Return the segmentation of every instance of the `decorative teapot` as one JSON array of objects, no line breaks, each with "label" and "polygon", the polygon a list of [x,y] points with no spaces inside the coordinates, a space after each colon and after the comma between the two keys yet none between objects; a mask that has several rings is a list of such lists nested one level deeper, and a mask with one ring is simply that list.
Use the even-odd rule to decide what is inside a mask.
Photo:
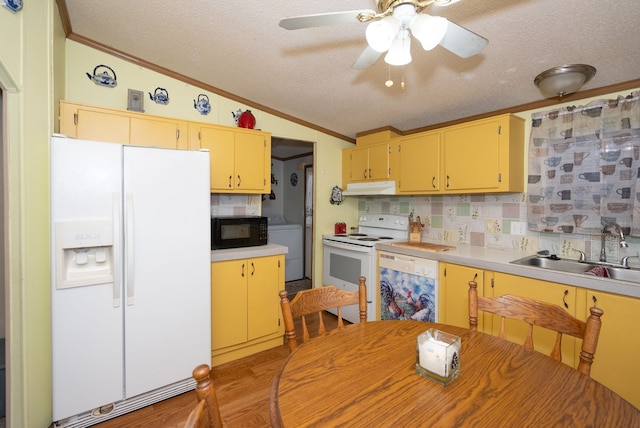
[{"label": "decorative teapot", "polygon": [[23,1],[21,0],[4,0],[4,5],[10,10],[15,13],[23,8]]},{"label": "decorative teapot", "polygon": [[[86,74],[88,78],[98,85],[111,87],[115,87],[117,84],[117,80],[116,75],[113,69],[105,65],[99,65],[94,68],[93,74],[87,73]],[[100,73],[97,71],[101,68],[107,69]],[[110,75],[109,70],[111,73]]]},{"label": "decorative teapot", "polygon": [[197,100],[198,101],[194,100],[194,108],[204,115],[208,114],[211,110],[211,105],[210,105],[208,96],[204,94],[199,94]]},{"label": "decorative teapot", "polygon": [[150,99],[157,103],[166,105],[169,101],[168,91],[167,90],[163,88],[157,87],[154,93],[149,92]]},{"label": "decorative teapot", "polygon": [[255,125],[256,121],[255,117],[253,115],[250,110],[246,110],[246,111],[240,114],[237,120],[238,127],[246,128],[249,129],[253,129]]}]

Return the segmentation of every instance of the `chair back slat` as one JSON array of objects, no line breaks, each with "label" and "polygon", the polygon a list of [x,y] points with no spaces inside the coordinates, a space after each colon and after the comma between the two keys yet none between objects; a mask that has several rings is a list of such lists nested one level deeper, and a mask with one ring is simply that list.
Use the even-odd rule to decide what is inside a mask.
[{"label": "chair back slat", "polygon": [[290,302],[286,290],[279,292],[285,328],[285,335],[288,340],[291,352],[297,347],[294,319],[301,317],[303,333],[302,337],[304,343],[310,339],[306,316],[317,312],[319,318],[318,329],[318,334],[326,334],[326,329],[322,314],[325,310],[337,309],[338,319],[338,328],[344,328],[344,323],[342,317],[342,306],[359,305],[359,322],[365,322],[367,314],[366,289],[366,277],[360,277],[357,292],[348,292],[331,285],[300,291],[296,295]]},{"label": "chair back slat", "polygon": [[591,366],[595,352],[601,326],[601,317],[605,311],[595,306],[590,309],[590,315],[586,322],[578,319],[567,312],[560,306],[519,296],[507,295],[492,298],[478,296],[476,281],[469,281],[469,325],[471,330],[477,330],[479,310],[501,316],[499,337],[506,339],[505,319],[515,319],[528,324],[527,336],[523,345],[526,349],[533,350],[533,326],[541,327],[557,332],[556,339],[550,356],[558,361],[562,361],[561,348],[562,335],[569,335],[583,340],[582,344],[578,369],[582,373],[589,375]]}]

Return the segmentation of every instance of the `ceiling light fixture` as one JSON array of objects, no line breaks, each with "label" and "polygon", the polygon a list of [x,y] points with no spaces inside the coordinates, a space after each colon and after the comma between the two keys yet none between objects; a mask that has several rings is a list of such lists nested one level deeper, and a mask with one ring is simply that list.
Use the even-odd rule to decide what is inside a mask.
[{"label": "ceiling light fixture", "polygon": [[445,18],[432,16],[425,14],[417,14],[415,5],[411,3],[405,3],[395,7],[392,14],[380,20],[369,23],[366,30],[366,39],[370,47],[377,52],[386,52],[385,61],[392,65],[405,65],[411,62],[410,47],[411,36],[409,32],[420,42],[424,50],[431,50],[442,41],[448,27],[448,22]]},{"label": "ceiling light fixture", "polygon": [[388,64],[398,66],[405,65],[411,62],[412,59],[410,49],[411,40],[407,30],[401,30],[398,34],[397,38],[393,41],[384,59]]},{"label": "ceiling light fixture", "polygon": [[556,67],[546,70],[535,77],[534,83],[540,90],[543,95],[547,98],[562,97],[576,92],[596,74],[596,68],[590,65],[582,64],[570,64]]}]

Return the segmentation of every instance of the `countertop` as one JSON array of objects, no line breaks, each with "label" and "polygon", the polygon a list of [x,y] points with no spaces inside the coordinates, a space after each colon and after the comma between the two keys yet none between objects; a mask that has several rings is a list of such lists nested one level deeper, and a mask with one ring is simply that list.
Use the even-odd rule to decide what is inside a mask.
[{"label": "countertop", "polygon": [[288,247],[275,244],[269,244],[258,246],[229,249],[211,250],[211,262],[227,261],[240,259],[262,257],[286,254],[288,253]]},{"label": "countertop", "polygon": [[[487,270],[500,272],[586,288],[640,298],[640,284],[606,278],[543,269],[536,267],[511,264],[511,261],[532,255],[532,253],[517,252],[512,250],[486,248],[467,245],[455,245],[456,249],[442,252],[433,252],[403,247],[394,246],[390,244],[378,243],[375,249],[384,251],[466,266]],[[444,244],[441,242],[432,242],[436,244]]]}]

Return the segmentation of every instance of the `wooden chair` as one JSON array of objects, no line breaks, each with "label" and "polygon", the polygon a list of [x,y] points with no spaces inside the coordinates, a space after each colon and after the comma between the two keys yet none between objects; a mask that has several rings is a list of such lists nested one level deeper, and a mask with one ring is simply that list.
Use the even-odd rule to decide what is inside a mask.
[{"label": "wooden chair", "polygon": [[359,305],[359,319],[361,323],[366,322],[367,312],[366,279],[362,275],[359,279],[359,292],[347,292],[330,285],[298,292],[292,301],[289,301],[287,290],[279,291],[285,328],[285,335],[288,340],[291,352],[297,348],[297,344],[294,319],[301,317],[303,333],[303,342],[309,341],[310,337],[307,326],[306,316],[317,312],[319,321],[318,334],[324,334],[326,330],[323,318],[323,311],[337,307],[338,321],[338,328],[344,328],[341,307],[351,305]]},{"label": "wooden chair", "polygon": [[197,383],[195,390],[199,401],[197,406],[191,412],[184,427],[187,428],[219,428],[223,427],[213,383],[210,376],[210,369],[208,365],[202,364],[195,368],[192,374]]},{"label": "wooden chair", "polygon": [[523,345],[525,349],[533,350],[533,326],[539,326],[557,332],[556,340],[550,356],[556,360],[561,362],[561,341],[563,333],[583,340],[582,344],[578,371],[589,376],[591,367],[596,349],[601,325],[601,317],[605,311],[595,306],[590,309],[590,315],[586,322],[579,320],[568,313],[560,306],[527,298],[509,295],[493,298],[479,297],[477,293],[477,285],[476,281],[470,281],[468,294],[469,302],[469,324],[471,330],[476,331],[478,322],[478,310],[495,314],[501,317],[499,337],[506,340],[505,323],[506,318],[522,321],[529,325],[526,339]]}]

